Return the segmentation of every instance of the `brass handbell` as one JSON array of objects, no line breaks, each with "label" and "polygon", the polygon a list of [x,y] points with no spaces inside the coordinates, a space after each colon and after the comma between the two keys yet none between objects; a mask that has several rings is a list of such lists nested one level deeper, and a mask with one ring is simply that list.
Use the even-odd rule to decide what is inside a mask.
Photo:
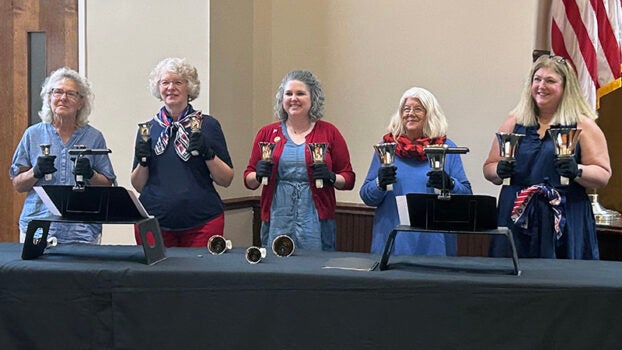
[{"label": "brass handbell", "polygon": [[[373,146],[380,161],[383,167],[388,167],[393,166],[394,161],[395,157],[395,149],[397,144],[394,142],[389,143],[380,143]],[[393,190],[393,184],[387,184],[386,188],[388,192]]]},{"label": "brass handbell", "polygon": [[[448,154],[464,154],[469,152],[469,149],[466,147],[451,147],[446,144],[442,144],[438,145],[432,145],[424,146],[424,152],[429,161],[429,165],[433,171],[444,171],[446,156]],[[437,193],[439,199],[449,200],[451,197],[449,189],[443,187],[440,191],[435,188],[435,193]]]},{"label": "brass handbell", "polygon": [[[311,153],[312,159],[314,164],[320,164],[325,162],[325,154],[328,144],[326,143],[308,143],[308,146]],[[315,182],[316,188],[323,188],[323,179],[316,179]]]},{"label": "brass handbell", "polygon": [[[261,159],[268,162],[272,162],[272,154],[274,149],[276,145],[275,143],[267,142],[259,142],[258,145],[260,148],[261,155]],[[262,177],[261,182],[263,186],[268,185],[268,178],[266,177]]]},{"label": "brass handbell", "polygon": [[[566,158],[574,156],[574,152],[579,141],[581,133],[581,129],[575,128],[551,128],[547,130],[553,141],[555,149],[555,153],[558,158]],[[564,185],[569,185],[569,178],[561,176],[560,179],[560,184],[566,186]]]},{"label": "brass handbell", "polygon": [[[201,128],[202,122],[203,117],[200,111],[199,111],[190,117],[190,125],[191,133],[196,134],[194,133],[199,133],[201,132]],[[198,150],[191,150],[191,155],[196,156],[200,155]]]},{"label": "brass handbell", "polygon": [[[512,133],[497,132],[496,135],[499,146],[499,154],[502,159],[506,161],[511,162],[515,161],[515,155],[521,140],[526,135],[522,134]],[[510,185],[511,178],[504,178],[503,181],[503,185]]]}]

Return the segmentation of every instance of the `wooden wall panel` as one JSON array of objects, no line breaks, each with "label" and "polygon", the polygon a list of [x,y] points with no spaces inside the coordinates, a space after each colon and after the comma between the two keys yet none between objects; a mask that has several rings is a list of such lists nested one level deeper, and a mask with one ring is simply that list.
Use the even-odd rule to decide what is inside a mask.
[{"label": "wooden wall panel", "polygon": [[601,105],[599,111],[600,116],[597,122],[603,131],[607,139],[609,153],[611,161],[612,175],[608,185],[604,188],[597,191],[600,204],[606,208],[622,212],[622,115],[622,89],[618,89],[601,98]]},{"label": "wooden wall panel", "polygon": [[[369,252],[370,250],[373,225],[374,209],[363,204],[347,203],[338,203],[336,213],[337,235],[337,250],[347,252]],[[597,230],[600,251],[602,260],[622,261],[622,219],[607,225],[598,225]],[[459,234],[458,239],[458,256],[488,257],[488,248],[490,239],[490,235],[470,234]],[[224,200],[225,211],[243,208],[253,208],[254,213],[253,226],[253,241],[255,245],[260,245],[259,229],[261,224],[259,201],[259,197],[249,197],[247,198],[230,199]]]},{"label": "wooden wall panel", "polygon": [[[26,195],[15,192],[8,175],[8,171],[15,148],[28,124],[29,109],[28,62],[28,32],[45,32],[47,41],[46,64],[46,73],[65,65],[77,70],[78,62],[78,0],[14,0],[12,1],[0,1],[0,29],[3,34],[0,38],[0,77],[0,98],[9,104],[0,109],[0,116],[5,124],[0,130],[0,170],[0,192],[3,197],[0,203],[0,242],[13,242],[18,240],[18,230],[17,221]],[[29,87],[39,91],[41,86]]]}]

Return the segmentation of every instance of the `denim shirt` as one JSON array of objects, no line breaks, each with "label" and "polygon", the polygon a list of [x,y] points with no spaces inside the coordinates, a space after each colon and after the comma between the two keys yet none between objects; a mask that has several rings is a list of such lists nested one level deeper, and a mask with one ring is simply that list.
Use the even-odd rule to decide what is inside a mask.
[{"label": "denim shirt", "polygon": [[[12,179],[20,173],[20,168],[30,168],[36,165],[37,158],[42,155],[40,144],[50,144],[50,155],[56,156],[54,167],[58,170],[53,173],[50,180],[38,179],[34,186],[51,185],[75,185],[75,180],[73,172],[74,164],[68,151],[78,145],[82,145],[92,149],[107,149],[106,143],[102,133],[91,126],[87,125],[75,131],[66,144],[63,143],[61,137],[50,123],[41,122],[29,127],[23,135],[15,151],[10,169],[10,178]],[[101,224],[65,223],[54,222],[50,227],[49,236],[55,236],[59,243],[95,243],[102,230]],[[19,228],[21,232],[26,232],[28,224],[32,219],[50,217],[49,211],[32,188],[28,193],[19,220]],[[116,177],[108,155],[86,155],[94,170],[116,183]]]}]

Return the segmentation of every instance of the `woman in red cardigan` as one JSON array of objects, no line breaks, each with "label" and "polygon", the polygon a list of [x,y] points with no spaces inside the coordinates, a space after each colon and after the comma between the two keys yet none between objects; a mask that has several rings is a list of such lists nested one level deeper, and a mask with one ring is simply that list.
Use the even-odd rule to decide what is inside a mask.
[{"label": "woman in red cardigan", "polygon": [[[276,94],[275,113],[278,121],[265,126],[259,130],[252,145],[250,158],[244,174],[244,183],[247,188],[254,190],[261,186],[264,179],[261,197],[261,215],[262,221],[261,234],[262,246],[269,246],[277,236],[285,234],[293,239],[297,249],[328,250],[335,250],[336,233],[335,214],[336,203],[335,196],[335,189],[350,190],[354,188],[355,179],[346,142],[340,132],[333,124],[320,120],[323,116],[324,96],[320,82],[311,72],[303,70],[295,70],[288,73],[283,79]],[[262,158],[262,148],[258,145],[265,142],[272,150],[272,156],[270,160]],[[323,162],[314,162],[311,147],[316,153],[316,148],[324,158]]]}]

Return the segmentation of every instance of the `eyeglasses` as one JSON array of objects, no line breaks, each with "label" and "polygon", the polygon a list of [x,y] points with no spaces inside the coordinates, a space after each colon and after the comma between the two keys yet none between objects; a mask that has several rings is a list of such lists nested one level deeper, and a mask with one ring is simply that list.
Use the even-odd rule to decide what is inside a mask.
[{"label": "eyeglasses", "polygon": [[180,87],[186,83],[186,81],[177,80],[173,81],[169,81],[163,80],[158,82],[159,86],[164,87],[168,87],[172,84],[174,87],[178,88]]},{"label": "eyeglasses", "polygon": [[66,95],[68,99],[75,101],[83,97],[79,92],[71,90],[65,90],[58,88],[56,88],[51,90],[49,94],[55,98],[60,98],[64,95]]},{"label": "eyeglasses", "polygon": [[425,115],[426,111],[424,108],[418,106],[412,107],[414,106],[405,106],[403,107],[402,107],[401,111],[403,115],[407,115],[412,113],[416,115]]}]

